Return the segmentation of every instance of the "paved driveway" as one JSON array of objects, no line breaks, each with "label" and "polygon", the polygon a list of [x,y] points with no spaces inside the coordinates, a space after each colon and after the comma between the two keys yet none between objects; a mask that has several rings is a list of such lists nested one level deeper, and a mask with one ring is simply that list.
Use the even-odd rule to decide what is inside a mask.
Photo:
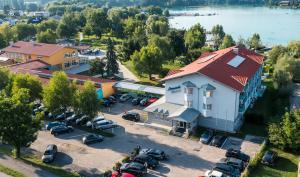
[{"label": "paved driveway", "polygon": [[59,136],[56,138],[46,131],[41,131],[36,142],[33,143],[31,147],[37,154],[41,154],[43,152],[47,145],[52,143],[57,145],[60,152],[55,162],[54,163],[66,169],[74,170],[86,176],[95,176],[106,170],[111,169],[115,162],[120,161],[125,155],[130,153],[138,144],[144,147],[156,148],[164,150],[170,156],[170,160],[161,163],[161,166],[155,171],[150,171],[149,176],[161,176],[184,177],[182,176],[196,177],[203,174],[206,170],[211,168],[220,158],[224,157],[225,151],[221,149],[199,144],[198,142],[177,137],[167,135],[163,132],[144,127],[128,121],[121,119],[121,116],[116,114],[105,114],[106,118],[116,121],[123,127],[114,129],[115,137],[111,138],[107,138],[101,143],[95,144],[88,146],[81,144],[81,138],[87,133],[80,130],[76,130],[72,133]]}]

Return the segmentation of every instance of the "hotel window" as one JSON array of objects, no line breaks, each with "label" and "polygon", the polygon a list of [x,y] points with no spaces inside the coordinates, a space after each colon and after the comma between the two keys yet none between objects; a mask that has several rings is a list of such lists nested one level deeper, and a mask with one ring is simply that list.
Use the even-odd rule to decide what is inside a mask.
[{"label": "hotel window", "polygon": [[208,97],[212,97],[213,96],[213,92],[211,91],[204,91],[203,94],[203,96]]},{"label": "hotel window", "polygon": [[203,109],[206,110],[212,110],[212,104],[203,104]]}]

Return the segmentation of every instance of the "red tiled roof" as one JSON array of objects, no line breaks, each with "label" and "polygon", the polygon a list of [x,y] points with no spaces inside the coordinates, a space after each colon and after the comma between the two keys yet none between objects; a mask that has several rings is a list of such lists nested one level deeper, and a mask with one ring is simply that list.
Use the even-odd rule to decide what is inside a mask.
[{"label": "red tiled roof", "polygon": [[29,42],[19,41],[3,49],[3,51],[8,52],[18,53],[25,54],[32,54],[42,56],[50,56],[61,49],[65,47],[63,46],[58,45],[54,44],[50,44],[40,43]]},{"label": "red tiled roof", "polygon": [[[167,75],[162,81],[164,81],[175,78],[196,73],[200,73],[207,76],[228,86],[238,91],[242,91],[244,87],[247,83],[248,79],[250,79],[261,66],[263,62],[263,56],[258,54],[253,51],[240,47],[238,50],[238,54],[233,50],[237,47],[231,47],[225,49],[214,52],[203,54],[200,58],[188,65],[180,69],[181,72],[175,72],[171,75]],[[242,57],[246,59],[237,67],[230,66],[228,63],[230,61],[238,55]]]},{"label": "red tiled roof", "polygon": [[22,71],[29,70],[33,70],[43,68],[47,66],[49,66],[49,64],[41,60],[33,60],[26,62],[8,66],[11,71],[14,72],[18,72],[18,70],[24,70]]}]

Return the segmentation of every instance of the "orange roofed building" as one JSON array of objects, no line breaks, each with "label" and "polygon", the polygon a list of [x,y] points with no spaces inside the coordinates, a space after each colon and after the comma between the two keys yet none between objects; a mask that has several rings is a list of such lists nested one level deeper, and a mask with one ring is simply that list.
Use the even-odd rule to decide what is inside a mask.
[{"label": "orange roofed building", "polygon": [[6,54],[6,56],[15,61],[21,63],[30,61],[35,60],[40,60],[44,62],[49,63],[51,70],[64,70],[72,68],[77,67],[82,64],[86,63],[86,58],[79,58],[77,49],[71,47],[63,46],[55,44],[50,44],[31,42],[19,41],[3,49]]}]

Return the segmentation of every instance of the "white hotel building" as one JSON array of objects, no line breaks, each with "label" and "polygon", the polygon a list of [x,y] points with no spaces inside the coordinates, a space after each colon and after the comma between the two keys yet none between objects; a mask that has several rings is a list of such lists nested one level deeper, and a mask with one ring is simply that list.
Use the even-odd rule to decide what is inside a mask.
[{"label": "white hotel building", "polygon": [[262,93],[264,88],[261,84],[261,76],[262,72],[263,56],[245,48],[236,47],[229,48],[210,53],[203,54],[201,57],[192,63],[178,70],[170,71],[168,75],[162,80],[165,84],[165,96],[145,109],[148,113],[148,121],[151,123],[157,123],[169,126],[175,130],[183,133],[192,131],[195,127],[199,126],[231,132],[234,132],[239,129],[243,122],[243,115],[247,109]]}]

